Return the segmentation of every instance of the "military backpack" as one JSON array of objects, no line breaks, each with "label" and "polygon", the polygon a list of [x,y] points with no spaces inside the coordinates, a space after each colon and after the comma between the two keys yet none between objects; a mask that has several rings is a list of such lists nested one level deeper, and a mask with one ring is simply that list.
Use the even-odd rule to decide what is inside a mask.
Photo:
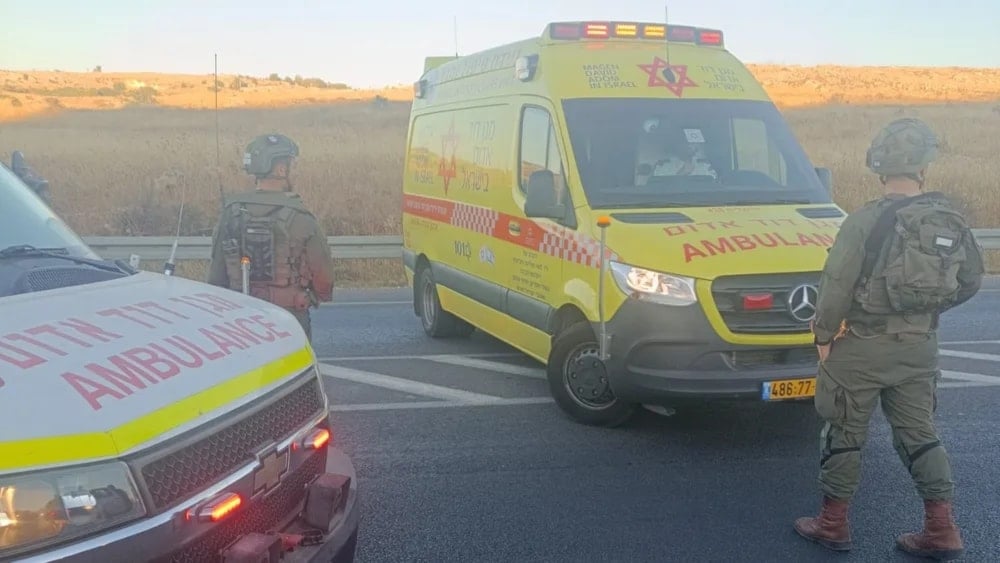
[{"label": "military backpack", "polygon": [[973,236],[962,214],[950,206],[941,192],[930,192],[905,198],[889,204],[882,212],[866,242],[865,255],[856,295],[858,301],[867,312],[877,314],[936,314],[951,306],[960,290],[958,271],[966,258],[966,239]]},{"label": "military backpack", "polygon": [[[240,289],[242,276],[241,260],[245,257],[249,259],[248,276],[250,284],[277,287],[299,286],[299,262],[301,258],[301,244],[293,239],[291,227],[298,210],[291,206],[260,204],[244,201],[234,201],[229,204],[228,217],[222,239],[222,244],[232,289]],[[262,213],[252,213],[249,208],[262,208],[267,209]]]}]

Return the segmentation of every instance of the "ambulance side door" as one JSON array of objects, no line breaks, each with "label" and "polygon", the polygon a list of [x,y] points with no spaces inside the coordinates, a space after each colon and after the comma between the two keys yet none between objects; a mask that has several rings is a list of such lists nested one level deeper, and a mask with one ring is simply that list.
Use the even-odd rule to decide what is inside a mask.
[{"label": "ambulance side door", "polygon": [[[564,161],[552,113],[549,109],[532,100],[521,107],[518,147],[518,175],[513,197],[521,210],[522,221],[508,229],[508,234],[519,242],[519,250],[512,255],[510,289],[526,296],[533,310],[531,324],[543,331],[549,316],[558,308],[561,302],[564,262],[569,246],[564,234],[575,226],[575,216],[566,186]],[[536,217],[529,218],[523,213],[531,173],[547,169],[553,176],[556,201],[566,206],[567,216],[560,219]]]}]

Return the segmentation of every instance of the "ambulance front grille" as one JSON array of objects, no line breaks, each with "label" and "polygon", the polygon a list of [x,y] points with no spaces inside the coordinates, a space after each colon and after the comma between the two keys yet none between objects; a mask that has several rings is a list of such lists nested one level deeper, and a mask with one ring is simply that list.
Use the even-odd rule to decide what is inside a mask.
[{"label": "ambulance front grille", "polygon": [[216,562],[221,560],[220,552],[240,536],[253,532],[265,533],[285,524],[284,519],[294,515],[298,506],[305,498],[306,485],[324,470],[325,448],[313,454],[282,482],[281,486],[273,494],[251,504],[238,514],[213,529],[184,548],[170,555],[167,561],[174,563],[187,563]]},{"label": "ambulance front grille", "polygon": [[[803,284],[817,287],[819,274],[814,272],[805,273],[726,276],[715,279],[712,285],[712,294],[715,304],[727,328],[734,334],[799,334],[809,332],[809,322],[798,320],[792,316],[789,305],[789,296],[794,289]],[[772,295],[772,306],[767,309],[745,310],[743,304],[744,295],[759,295],[768,293]]]},{"label": "ambulance front grille", "polygon": [[324,402],[317,378],[309,378],[306,382],[265,407],[231,423],[206,437],[143,465],[140,472],[143,482],[155,509],[160,510],[184,499],[227,476],[240,467],[256,459],[256,452],[271,443],[283,440],[306,425],[322,411]]}]

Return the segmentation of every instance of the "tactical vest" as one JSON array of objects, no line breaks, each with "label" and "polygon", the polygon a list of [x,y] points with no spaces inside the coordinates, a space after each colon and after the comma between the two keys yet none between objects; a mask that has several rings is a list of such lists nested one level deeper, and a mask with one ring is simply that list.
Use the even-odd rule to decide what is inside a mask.
[{"label": "tactical vest", "polygon": [[230,289],[242,291],[243,270],[241,262],[245,258],[249,259],[249,294],[289,309],[303,309],[309,306],[310,298],[306,290],[311,283],[307,275],[303,275],[304,269],[303,258],[305,250],[305,240],[292,236],[292,224],[298,213],[306,212],[295,200],[284,201],[275,197],[268,197],[258,193],[247,197],[234,196],[226,203],[224,219],[220,234]]}]

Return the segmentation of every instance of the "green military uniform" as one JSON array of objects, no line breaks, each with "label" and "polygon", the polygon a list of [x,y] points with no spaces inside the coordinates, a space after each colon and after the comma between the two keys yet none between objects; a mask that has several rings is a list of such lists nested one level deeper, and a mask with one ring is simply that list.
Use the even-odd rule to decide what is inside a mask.
[{"label": "green military uniform", "polygon": [[[243,289],[242,259],[249,259],[248,294],[283,307],[296,317],[311,341],[311,325],[309,308],[331,299],[333,280],[333,265],[326,237],[313,214],[306,209],[299,195],[286,191],[258,189],[227,196],[213,236],[212,258],[207,282],[239,291]],[[292,141],[281,135],[268,135],[257,138],[248,148],[244,164],[246,170],[260,178],[269,178],[277,159],[297,157],[298,149]]]},{"label": "green military uniform", "polygon": [[[827,358],[819,363],[815,408],[825,422],[821,435],[821,467],[818,481],[825,500],[818,518],[800,518],[794,527],[803,535],[833,549],[850,549],[846,512],[860,481],[861,449],[866,441],[870,418],[879,400],[892,430],[894,447],[925,502],[928,518],[924,534],[904,534],[897,545],[916,554],[953,556],[961,551],[961,540],[951,520],[950,507],[954,486],[948,457],[933,423],[936,386],[940,374],[936,331],[939,313],[967,301],[978,291],[984,271],[981,250],[968,229],[955,238],[961,240],[951,258],[942,258],[945,271],[904,271],[891,261],[879,269],[874,266],[882,246],[865,248],[874,230],[893,235],[891,222],[885,230],[875,228],[886,209],[895,202],[909,204],[898,211],[899,222],[926,220],[919,239],[923,239],[928,213],[948,206],[947,199],[935,192],[910,198],[894,193],[867,204],[847,217],[841,226],[822,273],[813,331],[817,345],[832,343]],[[936,155],[934,136],[921,122],[906,119],[892,123],[876,137],[869,153],[869,167],[883,176],[910,176],[922,185],[920,173]],[[896,309],[919,300],[910,293],[892,288],[900,280],[913,282],[914,276],[935,281],[951,279],[950,292],[939,308],[928,306],[914,312],[901,312]],[[883,250],[885,256],[898,257],[922,242],[911,239],[910,246],[896,246],[898,251]]]}]

